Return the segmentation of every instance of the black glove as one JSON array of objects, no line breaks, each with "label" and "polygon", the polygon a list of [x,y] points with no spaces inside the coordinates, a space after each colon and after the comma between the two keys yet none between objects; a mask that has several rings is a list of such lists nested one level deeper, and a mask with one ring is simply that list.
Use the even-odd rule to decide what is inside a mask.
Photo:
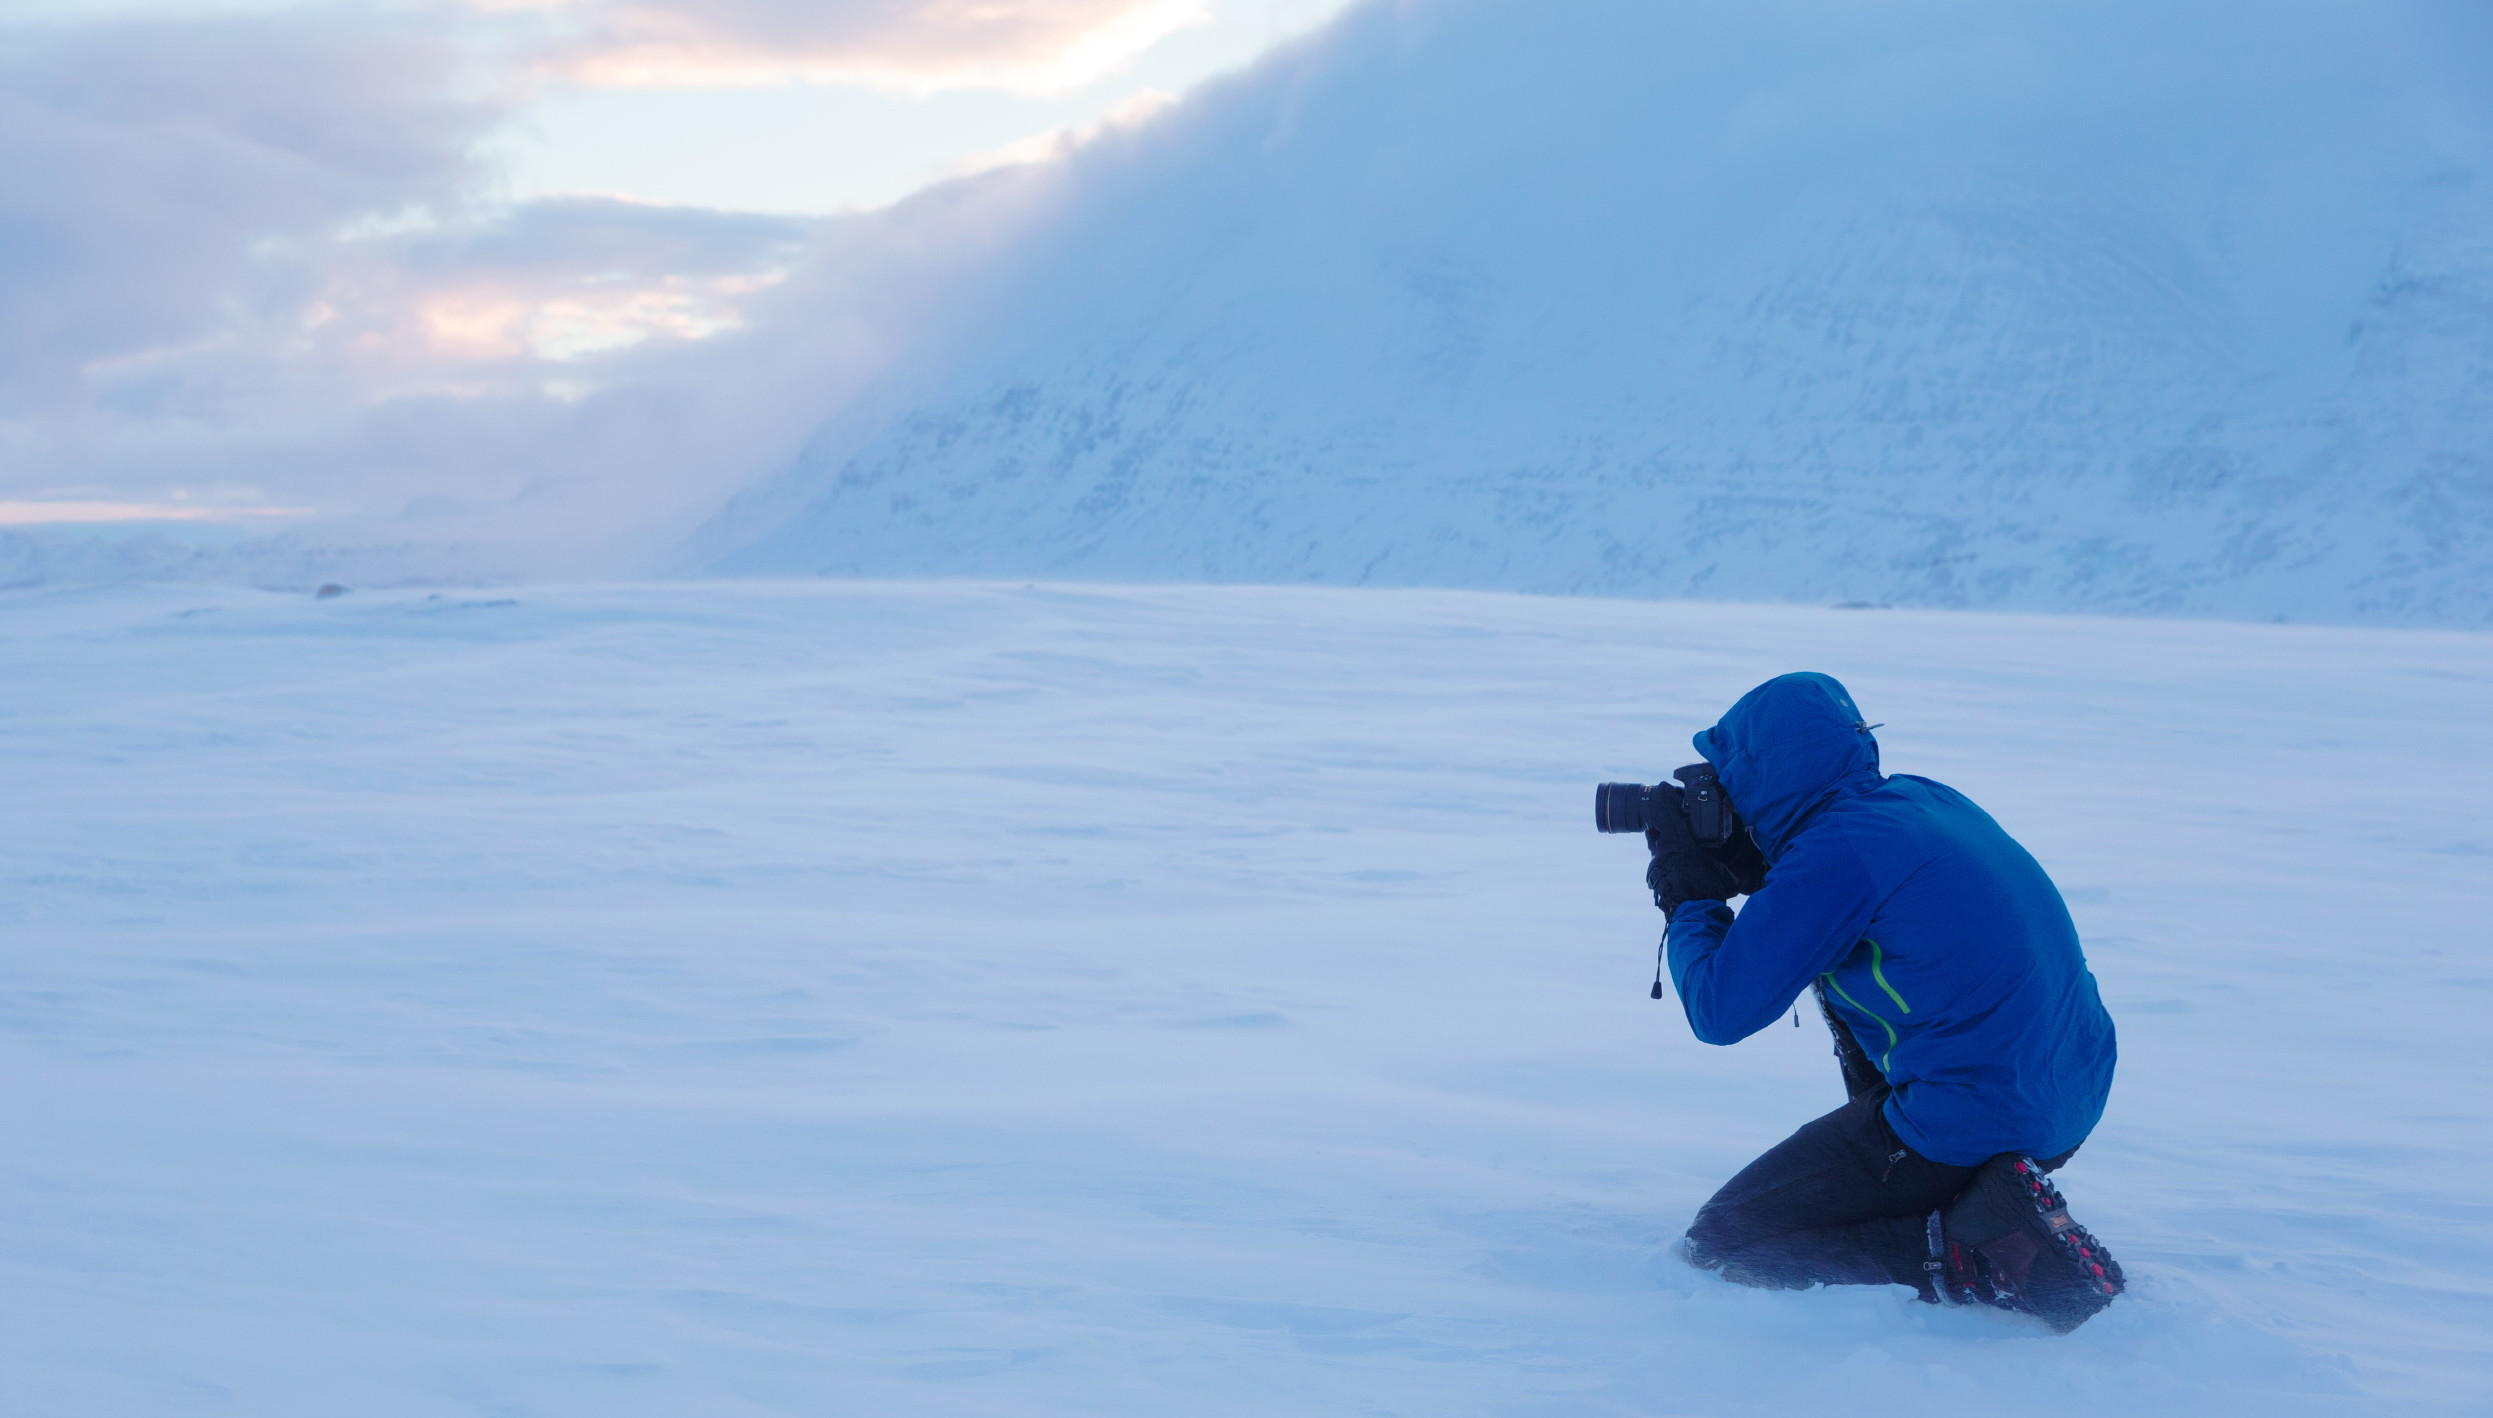
[{"label": "black glove", "polygon": [[1656,906],[1667,915],[1673,913],[1678,905],[1690,900],[1725,900],[1740,893],[1730,870],[1701,849],[1692,848],[1687,851],[1656,855],[1649,864],[1646,881],[1654,896]]},{"label": "black glove", "polygon": [[1729,871],[1736,883],[1736,894],[1751,895],[1764,886],[1768,863],[1744,826],[1735,829],[1722,846],[1706,849],[1711,857]]},{"label": "black glove", "polygon": [[1657,803],[1651,819],[1656,825],[1645,833],[1652,858],[1645,877],[1657,907],[1669,916],[1679,904],[1692,900],[1721,900],[1740,893],[1740,881],[1731,868],[1696,842],[1675,800],[1666,804]]}]

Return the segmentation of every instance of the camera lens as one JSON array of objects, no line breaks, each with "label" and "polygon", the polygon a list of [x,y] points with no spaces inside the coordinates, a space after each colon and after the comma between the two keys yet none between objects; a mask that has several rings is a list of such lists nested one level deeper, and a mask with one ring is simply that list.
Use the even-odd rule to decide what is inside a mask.
[{"label": "camera lens", "polygon": [[1601,783],[1596,788],[1595,818],[1597,830],[1604,833],[1642,832],[1648,826],[1650,801],[1654,790],[1646,785],[1627,783]]}]

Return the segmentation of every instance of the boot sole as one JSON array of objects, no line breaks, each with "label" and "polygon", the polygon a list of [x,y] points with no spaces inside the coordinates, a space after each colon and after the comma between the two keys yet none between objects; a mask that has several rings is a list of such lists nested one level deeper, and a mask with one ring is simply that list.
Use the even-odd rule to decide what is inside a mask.
[{"label": "boot sole", "polygon": [[2125,1290],[2125,1276],[2116,1261],[2098,1239],[2070,1216],[2064,1197],[2031,1157],[2018,1156],[2010,1169],[2024,1190],[2049,1247],[2063,1258],[2077,1279],[2076,1287],[2062,1295],[2054,1295],[2049,1311],[2037,1306],[2035,1312],[2060,1333],[2067,1333],[2104,1308]]}]

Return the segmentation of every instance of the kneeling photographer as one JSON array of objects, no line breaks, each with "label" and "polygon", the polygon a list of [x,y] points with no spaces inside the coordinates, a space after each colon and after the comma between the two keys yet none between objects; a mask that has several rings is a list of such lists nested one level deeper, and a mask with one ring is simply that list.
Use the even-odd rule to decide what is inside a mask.
[{"label": "kneeling photographer", "polygon": [[2123,1287],[2120,1269],[2070,1214],[2047,1174],[2067,1160],[2101,1117],[2115,1064],[2115,1037],[2061,896],[2037,861],[1970,799],[1931,779],[1880,773],[1876,740],[1843,686],[1826,675],[1800,672],[1761,684],[1693,742],[1706,762],[1678,771],[1681,786],[1601,785],[1595,808],[1603,832],[1644,831],[1651,853],[1646,882],[1667,918],[1667,970],[1698,1039],[1730,1045],[1780,1018],[1810,991],[1834,1035],[1849,1101],[1756,1158],[1701,1208],[1682,1245],[1690,1262],[1750,1286],[1905,1283],[1933,1303],[1987,1304],[2037,1315],[2064,1332],[2104,1308]]}]

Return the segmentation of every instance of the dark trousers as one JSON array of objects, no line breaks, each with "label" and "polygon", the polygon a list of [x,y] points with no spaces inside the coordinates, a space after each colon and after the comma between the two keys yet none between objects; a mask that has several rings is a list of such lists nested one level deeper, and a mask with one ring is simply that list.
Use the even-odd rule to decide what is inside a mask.
[{"label": "dark trousers", "polygon": [[1902,1284],[1922,1289],[1927,1215],[1957,1198],[1977,1169],[1934,1162],[1899,1141],[1880,1110],[1887,1090],[1877,1087],[1804,1126],[1741,1170],[1700,1209],[1687,1235],[1688,1259],[1742,1283],[1777,1288],[1803,1288],[1815,1284]]}]

